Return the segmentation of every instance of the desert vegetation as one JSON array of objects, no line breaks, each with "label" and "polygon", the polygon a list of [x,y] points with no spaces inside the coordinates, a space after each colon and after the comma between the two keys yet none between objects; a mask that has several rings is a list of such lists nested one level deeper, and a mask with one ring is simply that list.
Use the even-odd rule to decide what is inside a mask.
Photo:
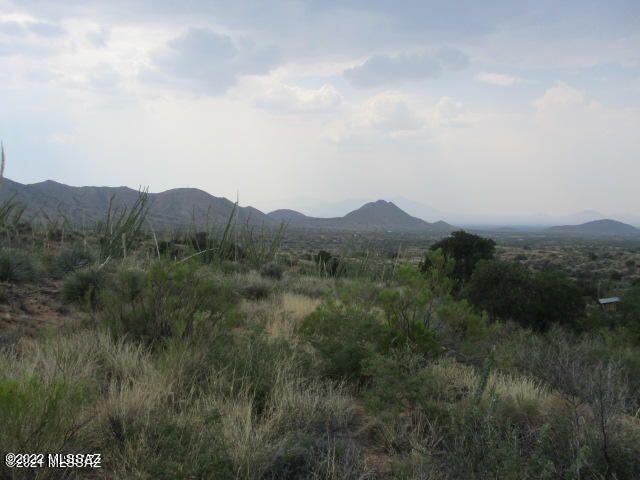
[{"label": "desert vegetation", "polygon": [[145,192],[132,209],[106,212],[104,223],[86,232],[59,222],[40,229],[7,212],[19,212],[18,205],[0,208],[0,451],[5,452],[102,453],[103,469],[0,469],[1,478],[308,479],[632,479],[640,477],[640,290],[630,284],[620,284],[624,297],[618,312],[606,314],[593,305],[585,288],[570,275],[533,269],[482,237],[459,232],[428,249],[402,250],[402,238],[381,248],[296,248],[283,229],[259,231],[232,218],[203,231],[159,232],[146,223]]}]

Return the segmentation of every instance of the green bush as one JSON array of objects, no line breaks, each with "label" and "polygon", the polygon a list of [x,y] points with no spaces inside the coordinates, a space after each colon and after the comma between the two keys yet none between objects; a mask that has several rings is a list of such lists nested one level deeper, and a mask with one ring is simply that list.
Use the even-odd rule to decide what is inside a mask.
[{"label": "green bush", "polygon": [[102,300],[104,307],[102,316],[104,323],[116,338],[126,336],[150,345],[169,337],[186,338],[197,332],[207,334],[219,319],[231,308],[234,295],[229,289],[226,283],[209,274],[199,271],[195,265],[186,263],[176,264],[158,262],[151,267],[144,280],[140,274],[131,272],[123,273],[120,282],[116,282],[116,288],[105,290]]},{"label": "green bush", "polygon": [[365,395],[365,402],[370,409],[387,415],[392,412],[397,414],[419,408],[429,402],[429,396],[432,386],[432,378],[425,366],[424,357],[418,355],[407,348],[393,351],[387,354],[374,353],[363,361],[363,375],[368,379]]},{"label": "green bush", "polygon": [[366,293],[359,289],[343,289],[340,293],[340,300],[330,298],[303,321],[299,332],[302,338],[310,343],[319,353],[323,361],[324,374],[330,377],[338,379],[361,380],[362,376],[363,361],[368,357],[371,351],[376,349],[389,350],[391,341],[389,331],[375,315],[372,311],[372,302],[367,302]]},{"label": "green bush", "polygon": [[[87,386],[80,383],[74,383],[74,379],[64,380],[56,380],[46,384],[38,377],[26,377],[12,378],[0,376],[0,447],[0,451],[15,452],[64,451],[74,439],[81,417],[80,409],[92,399],[92,390]],[[0,467],[2,473],[4,467]]]},{"label": "green bush", "polygon": [[478,265],[463,293],[473,304],[489,313],[492,318],[512,319],[524,326],[542,331],[557,323],[575,327],[579,319],[584,316],[586,306],[582,290],[577,283],[561,272],[533,272],[516,263],[500,261],[482,261]]},{"label": "green bush", "polygon": [[62,277],[69,273],[89,266],[93,262],[94,258],[90,251],[80,245],[73,245],[75,246],[62,249],[53,260],[51,268],[53,276]]},{"label": "green bush", "polygon": [[65,302],[70,303],[77,303],[86,305],[95,310],[98,308],[100,295],[107,282],[107,276],[103,269],[95,268],[88,268],[72,272],[66,277],[62,286],[62,297]]},{"label": "green bush", "polygon": [[171,417],[162,417],[150,424],[149,430],[144,432],[144,440],[153,455],[140,466],[151,478],[167,480],[199,478],[234,479],[232,464],[223,441],[219,423],[219,414],[214,411],[199,419],[199,423],[182,421]]},{"label": "green bush", "polygon": [[384,315],[395,345],[400,346],[407,345],[425,354],[437,352],[438,347],[433,330],[429,326],[431,318],[434,295],[427,277],[423,275],[414,267],[407,265],[403,265],[398,268],[396,275],[398,287],[383,289],[379,294],[378,301],[384,312]]},{"label": "green bush", "polygon": [[262,268],[260,273],[263,277],[270,278],[277,280],[281,280],[283,273],[283,269],[279,264],[275,263],[268,263]]},{"label": "green bush", "polygon": [[35,280],[37,276],[37,272],[36,267],[31,257],[22,251],[9,249],[2,249],[0,252],[0,281],[11,282],[27,282]]}]

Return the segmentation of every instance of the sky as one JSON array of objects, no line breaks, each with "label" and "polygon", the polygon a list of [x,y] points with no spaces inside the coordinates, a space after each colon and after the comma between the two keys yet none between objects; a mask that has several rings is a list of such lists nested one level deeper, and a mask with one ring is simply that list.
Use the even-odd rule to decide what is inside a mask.
[{"label": "sky", "polygon": [[151,192],[191,186],[265,210],[355,199],[404,198],[448,213],[500,215],[539,214],[560,215],[590,209],[611,214],[640,214],[640,3],[636,0],[525,1],[333,0],[282,1],[148,0],[0,0],[0,137],[7,153],[6,176],[22,183],[51,179],[73,185],[148,186]]}]

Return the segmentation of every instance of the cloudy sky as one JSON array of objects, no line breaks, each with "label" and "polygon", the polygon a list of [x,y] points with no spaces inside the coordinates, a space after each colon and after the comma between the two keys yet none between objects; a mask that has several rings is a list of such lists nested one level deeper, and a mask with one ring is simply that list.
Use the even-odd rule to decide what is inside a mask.
[{"label": "cloudy sky", "polygon": [[50,179],[74,185],[148,185],[153,192],[180,186],[199,187],[215,195],[235,198],[264,210],[296,206],[309,199],[340,201],[352,198],[392,198],[401,196],[449,212],[505,214],[526,213],[562,214],[591,208],[611,213],[640,213],[640,3],[636,0],[582,1],[457,1],[309,0],[305,1],[127,0],[0,0],[0,135],[8,154],[7,176],[25,184]]}]

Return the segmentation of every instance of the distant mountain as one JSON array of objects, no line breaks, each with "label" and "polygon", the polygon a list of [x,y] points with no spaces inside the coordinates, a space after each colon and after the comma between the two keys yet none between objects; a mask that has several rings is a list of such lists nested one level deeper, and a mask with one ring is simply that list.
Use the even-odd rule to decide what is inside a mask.
[{"label": "distant mountain", "polygon": [[304,222],[311,221],[314,219],[292,209],[279,209],[267,214],[273,219],[282,221],[291,222]]},{"label": "distant mountain", "polygon": [[326,218],[311,217],[293,210],[277,210],[268,214],[273,220],[283,220],[289,222],[290,226],[296,228],[360,231],[425,231],[446,233],[456,229],[444,222],[429,223],[421,219],[412,216],[408,214],[393,203],[382,200],[368,203],[342,217]]},{"label": "distant mountain", "polygon": [[614,220],[606,219],[587,222],[579,225],[568,225],[551,227],[545,231],[550,233],[581,236],[636,236],[640,235],[640,229],[634,227],[630,225]]},{"label": "distant mountain", "polygon": [[[105,218],[108,208],[110,198],[114,197],[114,207],[123,207],[132,205],[138,197],[138,191],[125,187],[73,187],[49,180],[38,183],[25,185],[5,178],[0,184],[0,203],[12,198],[26,207],[25,217],[33,219],[58,218],[63,215],[76,225],[90,224]],[[193,188],[179,188],[157,193],[149,193],[150,208],[148,218],[155,229],[186,227],[192,223],[200,227],[206,224],[220,224],[228,220],[234,208],[234,202],[225,198],[215,197],[201,190]],[[250,207],[237,207],[238,222],[246,222],[268,226],[276,226],[278,222],[257,209]]]},{"label": "distant mountain", "polygon": [[342,217],[342,222],[354,229],[371,230],[415,230],[430,229],[432,225],[425,221],[410,215],[398,207],[394,203],[381,200],[368,203]]},{"label": "distant mountain", "polygon": [[[90,225],[105,218],[111,197],[116,208],[130,207],[137,199],[140,192],[128,187],[73,187],[50,180],[33,184],[23,184],[3,178],[0,187],[0,203],[11,198],[25,206],[25,218],[42,220],[60,218],[64,216],[76,225]],[[409,231],[450,232],[455,229],[444,222],[430,223],[407,214],[393,203],[381,200],[368,203],[342,217],[330,218],[310,217],[293,210],[276,210],[268,215],[250,206],[237,208],[238,221],[275,228],[284,221],[292,228],[308,228],[332,230],[365,231]],[[155,229],[183,228],[193,224],[200,228],[208,224],[222,224],[228,220],[234,210],[234,203],[226,198],[216,197],[204,191],[193,188],[178,188],[149,194],[149,220]]]}]

